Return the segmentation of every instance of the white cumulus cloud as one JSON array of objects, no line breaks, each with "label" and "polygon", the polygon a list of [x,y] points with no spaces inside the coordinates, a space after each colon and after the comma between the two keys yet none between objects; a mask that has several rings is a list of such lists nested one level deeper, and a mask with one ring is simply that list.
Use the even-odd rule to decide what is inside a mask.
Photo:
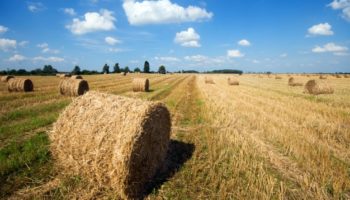
[{"label": "white cumulus cloud", "polygon": [[50,49],[48,44],[46,43],[43,43],[39,44],[36,46],[42,49],[42,53],[48,53],[57,54],[61,51],[53,49]]},{"label": "white cumulus cloud", "polygon": [[76,14],[75,10],[72,8],[64,8],[63,11],[64,13],[71,16],[75,16]]},{"label": "white cumulus cloud", "polygon": [[11,50],[16,48],[17,46],[17,41],[15,40],[3,38],[0,38],[0,50],[5,51]]},{"label": "white cumulus cloud", "polygon": [[179,58],[173,57],[157,57],[157,55],[154,59],[159,61],[168,62],[178,62],[181,60]]},{"label": "white cumulus cloud", "polygon": [[238,40],[238,44],[241,46],[250,46],[251,44],[248,40],[244,39],[243,39],[239,41]]},{"label": "white cumulus cloud", "polygon": [[328,23],[321,23],[316,25],[315,25],[311,27],[308,29],[308,33],[311,35],[320,35],[327,36],[332,35],[335,33],[332,30],[332,26]]},{"label": "white cumulus cloud", "polygon": [[105,9],[101,9],[100,12],[89,12],[85,13],[83,21],[78,18],[74,18],[72,23],[71,24],[66,26],[73,34],[80,35],[92,32],[101,31],[107,31],[115,29],[115,27],[114,23],[116,20],[111,11]]},{"label": "white cumulus cloud", "polygon": [[228,50],[227,52],[227,56],[230,58],[238,58],[246,56],[239,51],[239,50]]},{"label": "white cumulus cloud", "polygon": [[108,36],[109,37],[105,37],[105,42],[110,45],[114,45],[120,43],[121,43],[121,41],[115,38]]},{"label": "white cumulus cloud", "polygon": [[212,18],[213,13],[209,12],[202,8],[194,6],[183,7],[175,3],[173,3],[169,0],[145,0],[141,1],[129,0],[124,0],[123,7],[129,22],[132,25],[158,24],[178,23],[185,22],[193,22]]},{"label": "white cumulus cloud", "polygon": [[4,26],[0,25],[0,34],[5,33],[8,31],[8,28]]},{"label": "white cumulus cloud", "polygon": [[350,21],[350,0],[334,0],[327,6],[330,6],[332,9],[337,10],[342,10],[342,17],[347,20]]},{"label": "white cumulus cloud", "polygon": [[50,62],[63,62],[64,60],[64,58],[58,57],[48,57],[36,56],[38,57],[34,57],[33,60],[34,61]]},{"label": "white cumulus cloud", "polygon": [[40,2],[28,2],[27,5],[28,10],[34,13],[34,12],[38,12],[44,10],[45,8],[45,6]]},{"label": "white cumulus cloud", "polygon": [[323,46],[317,46],[312,49],[312,52],[317,53],[323,53],[328,52],[337,53],[339,54],[341,52],[345,52],[349,49],[347,47],[343,46],[337,45],[334,43],[328,43]]},{"label": "white cumulus cloud", "polygon": [[14,54],[16,55],[11,56],[8,60],[12,62],[22,61],[26,59],[27,58],[19,54]]},{"label": "white cumulus cloud", "polygon": [[201,46],[199,42],[200,38],[200,35],[192,28],[188,28],[187,30],[176,33],[176,35],[174,41],[176,43],[180,44],[181,46],[188,47],[199,47]]}]

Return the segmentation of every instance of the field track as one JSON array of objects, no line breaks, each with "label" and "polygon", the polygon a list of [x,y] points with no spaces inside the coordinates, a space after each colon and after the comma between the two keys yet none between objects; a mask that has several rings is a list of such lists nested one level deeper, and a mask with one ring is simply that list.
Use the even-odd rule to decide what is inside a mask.
[{"label": "field track", "polygon": [[[240,83],[239,87],[227,85],[228,75],[157,75],[133,74],[125,76],[115,74],[84,76],[93,90],[148,100],[164,102],[172,113],[172,138],[166,164],[166,170],[156,175],[154,182],[148,186],[147,199],[350,199],[350,78],[337,78],[329,76],[327,80],[335,90],[335,94],[314,96],[303,93],[303,87],[289,87],[287,83],[288,77],[284,75],[279,79],[249,75],[236,76]],[[8,93],[5,83],[0,83],[0,198],[17,197],[36,197],[53,199],[92,198],[116,198],[112,191],[105,191],[92,190],[83,177],[60,177],[61,182],[45,189],[44,186],[54,182],[59,175],[55,168],[48,149],[49,142],[47,134],[60,113],[73,99],[59,95],[57,87],[60,79],[53,77],[29,77],[33,80],[35,93]],[[150,79],[151,91],[147,93],[133,93],[131,83],[133,77],[146,77]],[[309,79],[318,77],[295,76],[297,80],[304,83]],[[205,84],[205,76],[211,76],[215,84]]]}]

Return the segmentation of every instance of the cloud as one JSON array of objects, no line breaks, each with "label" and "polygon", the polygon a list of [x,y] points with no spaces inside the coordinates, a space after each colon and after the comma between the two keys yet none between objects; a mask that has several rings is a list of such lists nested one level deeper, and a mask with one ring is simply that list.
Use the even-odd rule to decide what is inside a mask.
[{"label": "cloud", "polygon": [[22,47],[26,46],[29,42],[27,41],[21,41],[21,43],[20,41],[18,45]]},{"label": "cloud", "polygon": [[111,11],[104,9],[100,9],[99,13],[95,12],[89,12],[85,13],[83,21],[78,18],[74,18],[72,24],[66,26],[66,28],[70,30],[73,34],[80,35],[81,35],[92,32],[103,31],[107,31],[115,29],[114,21],[116,21],[115,17],[113,16]]},{"label": "cloud", "polygon": [[332,26],[330,24],[326,23],[321,23],[316,25],[315,25],[311,27],[308,29],[308,33],[311,35],[320,35],[327,36],[332,35],[335,33],[331,30],[332,28]]},{"label": "cloud", "polygon": [[250,46],[251,44],[248,40],[244,39],[243,39],[239,41],[238,40],[238,45],[243,46]]},{"label": "cloud", "polygon": [[0,25],[0,34],[5,33],[8,31],[8,28],[4,26]]},{"label": "cloud", "polygon": [[64,13],[71,16],[75,16],[76,14],[75,10],[72,8],[64,8],[63,11]]},{"label": "cloud", "polygon": [[34,12],[38,12],[44,10],[45,10],[45,6],[40,2],[28,2],[27,5],[28,10],[34,13]]},{"label": "cloud", "polygon": [[335,54],[333,55],[340,56],[349,56],[350,54],[347,52],[336,52],[332,54]]},{"label": "cloud", "polygon": [[207,56],[199,55],[195,55],[191,56],[185,56],[184,59],[188,61],[197,62],[203,62],[207,60],[208,58]]},{"label": "cloud", "polygon": [[332,0],[334,1],[327,5],[329,6],[334,10],[342,10],[342,17],[347,20],[350,21],[350,0]]},{"label": "cloud", "polygon": [[132,25],[158,24],[180,23],[183,22],[192,22],[204,20],[213,18],[213,13],[205,11],[205,9],[194,6],[189,6],[185,8],[175,3],[173,3],[169,0],[154,0],[152,1],[148,0],[144,0],[140,2],[133,0],[124,0],[123,7],[129,22]]},{"label": "cloud", "polygon": [[227,56],[230,58],[238,58],[246,56],[239,51],[239,50],[228,50],[227,52]]},{"label": "cloud", "polygon": [[333,7],[331,8],[335,10],[342,9],[343,9],[347,7],[350,7],[350,0],[335,0],[328,5],[328,6]]},{"label": "cloud", "polygon": [[118,48],[109,48],[108,51],[118,53],[116,52],[121,52],[125,50]]},{"label": "cloud", "polygon": [[285,58],[289,55],[286,53],[284,53],[280,55],[281,58]]},{"label": "cloud", "polygon": [[113,45],[121,43],[121,41],[115,38],[108,36],[109,37],[105,37],[105,42],[110,45]]},{"label": "cloud", "polygon": [[331,52],[335,54],[338,54],[339,56],[339,53],[348,51],[348,48],[344,46],[340,46],[333,43],[329,43],[325,44],[322,48],[321,46],[317,46],[312,49],[312,52],[316,53],[320,53]]},{"label": "cloud", "polygon": [[218,56],[220,57],[209,57],[204,55],[196,54],[198,55],[186,56],[185,55],[184,60],[189,61],[191,66],[196,66],[200,67],[207,66],[205,67],[212,66],[216,66],[221,65],[227,61],[228,61],[226,57]]},{"label": "cloud", "polygon": [[63,62],[64,60],[64,58],[56,57],[48,57],[36,56],[38,57],[34,57],[33,60],[33,61],[37,61],[50,62]]},{"label": "cloud", "polygon": [[23,56],[18,54],[16,54],[14,55],[8,59],[9,61],[13,62],[22,61],[26,59],[27,58]]},{"label": "cloud", "polygon": [[178,62],[181,60],[179,58],[173,57],[156,57],[158,56],[154,57],[154,59],[158,61],[169,62]]},{"label": "cloud", "polygon": [[17,41],[15,40],[8,39],[4,38],[0,38],[0,50],[5,51],[11,50],[16,48],[17,46]]},{"label": "cloud", "polygon": [[199,47],[201,46],[199,42],[200,38],[200,36],[193,28],[189,28],[185,31],[177,32],[174,41],[174,42],[180,44],[181,46],[188,47]]},{"label": "cloud", "polygon": [[36,46],[42,49],[42,53],[48,53],[57,54],[61,51],[53,49],[50,49],[48,44],[46,43],[43,43],[39,44]]}]

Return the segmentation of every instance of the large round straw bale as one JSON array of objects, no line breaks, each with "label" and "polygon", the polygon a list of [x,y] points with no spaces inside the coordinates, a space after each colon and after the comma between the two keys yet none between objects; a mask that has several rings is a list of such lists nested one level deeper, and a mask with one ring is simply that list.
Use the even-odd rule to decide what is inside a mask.
[{"label": "large round straw bale", "polygon": [[78,79],[62,79],[59,84],[59,88],[60,94],[64,95],[73,96],[77,96],[82,95],[89,90],[89,86],[87,81],[86,80]]},{"label": "large round straw bale", "polygon": [[34,87],[33,83],[30,79],[16,78],[12,78],[7,81],[8,86],[8,91],[11,92],[28,92],[33,91]]},{"label": "large round straw bale", "polygon": [[133,91],[136,92],[148,92],[149,90],[149,80],[145,78],[134,78],[132,83]]},{"label": "large round straw bale", "polygon": [[71,79],[82,79],[84,78],[80,75],[75,75],[71,76]]},{"label": "large round straw bale", "polygon": [[121,198],[130,199],[138,199],[144,193],[145,185],[151,182],[157,170],[161,167],[164,162],[170,139],[171,121],[169,112],[165,105],[159,102],[153,102],[96,92],[89,92],[84,95],[76,98],[60,115],[49,136],[51,143],[51,151],[58,164],[62,168],[62,172],[68,174],[76,174],[81,175],[98,187],[114,189]]},{"label": "large round straw bale", "polygon": [[215,84],[215,83],[211,77],[205,77],[205,83],[208,84]]},{"label": "large round straw bale", "polygon": [[332,94],[334,93],[334,89],[325,82],[318,81],[314,80],[309,80],[305,85],[305,91],[303,92],[316,95],[321,94]]},{"label": "large round straw bale", "polygon": [[229,77],[228,80],[228,84],[231,85],[239,85],[239,81],[232,77]]},{"label": "large round straw bale", "polygon": [[11,75],[5,75],[7,76],[2,76],[1,79],[2,82],[7,82],[11,79],[15,77]]},{"label": "large round straw bale", "polygon": [[288,81],[288,85],[291,86],[301,86],[304,84],[296,82],[295,81],[294,77],[290,77]]}]

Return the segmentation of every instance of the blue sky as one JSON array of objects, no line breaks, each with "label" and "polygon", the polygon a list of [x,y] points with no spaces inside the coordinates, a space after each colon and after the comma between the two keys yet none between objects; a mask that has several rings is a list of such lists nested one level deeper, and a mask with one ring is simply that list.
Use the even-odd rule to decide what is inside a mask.
[{"label": "blue sky", "polygon": [[205,0],[198,1],[192,0],[56,0],[41,1],[1,0],[0,5],[0,70],[25,68],[29,70],[41,67],[46,64],[50,64],[61,71],[71,71],[76,64],[83,69],[100,70],[105,63],[113,66],[117,61],[122,67],[127,66],[132,69],[143,66],[145,59],[150,62],[152,70],[157,70],[160,65],[165,65],[168,70],[192,69],[201,71],[217,69],[240,69],[244,71],[301,72],[327,72],[350,71],[350,0]]}]

